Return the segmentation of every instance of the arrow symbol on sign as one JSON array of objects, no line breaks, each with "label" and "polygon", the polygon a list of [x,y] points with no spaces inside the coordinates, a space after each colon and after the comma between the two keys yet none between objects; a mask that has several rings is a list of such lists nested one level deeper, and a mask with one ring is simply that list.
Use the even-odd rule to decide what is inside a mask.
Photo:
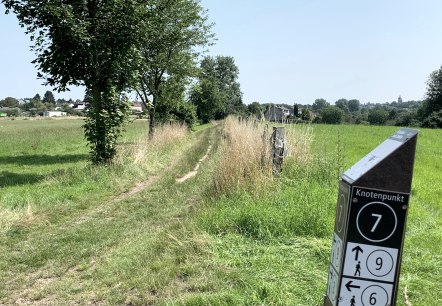
[{"label": "arrow symbol on sign", "polygon": [[350,280],[345,286],[347,289],[347,290],[351,292],[351,288],[359,289],[360,287],[361,286],[353,285],[352,284],[353,281]]},{"label": "arrow symbol on sign", "polygon": [[355,257],[356,262],[358,260],[359,252],[362,253],[363,253],[363,250],[362,249],[359,245],[352,249],[352,252],[356,252]]}]

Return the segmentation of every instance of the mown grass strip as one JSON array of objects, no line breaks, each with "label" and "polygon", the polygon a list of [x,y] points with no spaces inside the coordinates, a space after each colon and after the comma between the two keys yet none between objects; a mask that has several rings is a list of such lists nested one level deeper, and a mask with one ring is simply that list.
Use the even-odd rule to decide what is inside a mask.
[{"label": "mown grass strip", "polygon": [[[132,176],[132,184],[120,185],[117,192],[91,201],[86,201],[71,209],[62,209],[70,202],[54,202],[56,210],[41,221],[31,219],[44,216],[41,210],[34,214],[23,205],[22,213],[30,215],[28,223],[22,221],[15,223],[1,240],[0,271],[7,273],[0,281],[7,286],[0,289],[0,301],[6,304],[17,302],[48,304],[90,303],[118,305],[321,305],[326,284],[337,192],[338,174],[353,164],[394,132],[397,128],[313,125],[313,156],[306,164],[288,160],[281,175],[268,184],[254,186],[260,191],[252,190],[253,184],[224,195],[215,194],[213,176],[220,160],[219,135],[214,128],[202,131],[175,147],[168,147],[150,169],[150,175],[161,169],[160,164],[169,165],[176,156],[180,156],[173,168],[157,172],[158,179],[142,191],[119,201],[111,201],[115,196],[130,189],[141,176]],[[403,291],[407,285],[409,301],[414,305],[437,305],[442,303],[440,292],[442,269],[441,213],[440,188],[442,157],[439,131],[421,130],[417,152],[401,279],[399,306],[404,306]],[[197,176],[179,185],[175,184],[175,179],[193,168],[195,162],[205,154],[210,139],[214,146],[209,159],[204,162]],[[105,182],[113,175],[106,176],[100,171],[90,175]],[[123,177],[131,172],[123,168],[114,173]],[[304,129],[297,125],[293,129]],[[61,211],[63,216],[55,217]]]},{"label": "mown grass strip", "polygon": [[[97,297],[108,301],[113,299],[107,296],[109,284],[114,276],[105,271],[113,271],[109,267],[128,260],[117,255],[114,260],[110,260],[111,254],[140,249],[139,245],[153,244],[158,241],[157,234],[167,230],[169,224],[173,224],[180,215],[185,215],[188,209],[185,199],[192,195],[184,196],[182,191],[174,189],[175,169],[168,167],[174,159],[178,166],[182,163],[187,164],[185,156],[195,154],[200,151],[200,137],[207,136],[202,132],[174,146],[168,146],[158,153],[164,166],[157,174],[158,178],[144,190],[130,198],[124,198],[114,201],[110,196],[115,189],[98,192],[97,198],[92,198],[86,194],[82,199],[84,205],[74,204],[66,210],[60,201],[52,203],[52,212],[41,210],[34,216],[42,216],[44,212],[49,214],[45,222],[33,222],[37,220],[18,220],[1,238],[0,266],[2,283],[7,284],[0,289],[1,300],[7,304],[21,301],[62,304],[72,301],[89,301]],[[109,169],[90,168],[97,172],[91,177],[104,181],[118,179],[112,175],[129,175],[116,166]],[[90,283],[82,280],[88,278],[89,267],[98,267],[102,264],[108,268],[102,269],[103,276],[93,276],[94,282]],[[114,298],[120,302],[124,301],[127,295],[127,291]],[[54,187],[59,181],[60,177],[55,176],[48,187]],[[135,260],[144,262],[143,257]],[[80,187],[74,183],[71,188]],[[130,274],[133,270],[129,269],[125,272]],[[99,295],[104,290],[107,295]],[[144,253],[153,248],[147,247]],[[115,275],[122,275],[121,270]]]}]

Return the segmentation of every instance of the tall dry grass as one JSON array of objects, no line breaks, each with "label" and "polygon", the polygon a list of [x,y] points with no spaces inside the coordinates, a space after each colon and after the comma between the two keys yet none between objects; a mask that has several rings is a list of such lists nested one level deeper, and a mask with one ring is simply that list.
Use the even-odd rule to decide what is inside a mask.
[{"label": "tall dry grass", "polygon": [[149,138],[147,134],[139,138],[135,142],[120,149],[116,159],[116,164],[122,164],[129,159],[132,164],[141,165],[145,164],[151,159],[153,154],[156,154],[160,151],[186,138],[188,134],[188,129],[185,124],[176,123],[166,124],[156,127],[153,138]]},{"label": "tall dry grass", "polygon": [[[265,123],[251,120],[249,122],[232,117],[228,117],[224,122],[223,130],[224,138],[221,150],[219,165],[214,176],[214,188],[217,195],[234,192],[242,188],[254,191],[258,191],[268,183],[272,181],[271,133],[271,129]],[[312,132],[310,128],[298,128],[296,129],[286,128],[286,142],[289,149],[287,153],[287,158],[293,159],[298,163],[305,163],[311,160],[310,147],[312,139]]]},{"label": "tall dry grass", "polygon": [[261,185],[271,178],[271,173],[272,169],[270,157],[270,143],[265,140],[264,129],[262,125],[255,126],[239,120],[233,117],[228,117],[223,124],[223,135],[224,137],[221,149],[219,164],[214,175],[214,183],[216,195],[235,191],[239,188],[249,185]]},{"label": "tall dry grass", "polygon": [[311,145],[313,141],[313,130],[310,126],[302,125],[294,125],[288,126],[285,130],[285,135],[288,147],[287,157],[297,164],[306,164],[312,162],[313,158],[311,151]]}]

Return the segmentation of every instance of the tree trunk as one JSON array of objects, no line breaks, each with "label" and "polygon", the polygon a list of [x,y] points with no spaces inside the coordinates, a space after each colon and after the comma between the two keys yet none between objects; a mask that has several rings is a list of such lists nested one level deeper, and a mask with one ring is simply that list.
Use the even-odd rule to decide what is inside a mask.
[{"label": "tree trunk", "polygon": [[104,101],[107,95],[102,90],[99,85],[94,85],[89,90],[91,96],[90,107],[87,113],[87,118],[86,123],[84,126],[85,130],[85,134],[90,146],[91,159],[93,164],[105,164],[111,162],[115,154],[115,149],[112,142],[112,137],[108,137],[109,132],[108,122],[109,118],[105,115],[106,111],[105,107],[108,101]]},{"label": "tree trunk", "polygon": [[95,141],[94,145],[95,147],[92,159],[94,164],[107,163],[110,161],[111,157],[107,155],[106,144],[106,125],[103,116],[100,115],[103,109],[102,92],[98,86],[94,86],[92,90],[92,103],[93,111],[91,111],[92,118],[91,118],[94,122],[95,128],[94,126]]},{"label": "tree trunk", "polygon": [[157,102],[157,95],[155,94],[153,94],[152,99],[152,106],[149,110],[149,131],[148,136],[149,134],[149,139],[153,139],[152,138],[155,132],[155,113]]}]

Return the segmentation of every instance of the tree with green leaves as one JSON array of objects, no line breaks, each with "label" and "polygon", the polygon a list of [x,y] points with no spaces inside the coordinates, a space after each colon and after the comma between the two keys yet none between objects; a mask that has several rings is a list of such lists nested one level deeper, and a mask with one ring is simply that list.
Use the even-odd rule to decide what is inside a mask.
[{"label": "tree with green leaves", "polygon": [[42,101],[41,96],[37,93],[31,100],[31,101],[40,102]]},{"label": "tree with green leaves", "polygon": [[119,94],[131,84],[138,69],[139,55],[137,48],[143,27],[146,22],[145,17],[144,1],[136,0],[85,1],[33,0],[0,0],[6,7],[8,13],[10,9],[16,14],[20,25],[25,28],[34,44],[32,48],[36,54],[36,58],[33,62],[39,70],[38,76],[46,80],[46,84],[60,91],[67,90],[70,85],[84,85],[90,98],[90,106],[84,127],[86,137],[90,145],[92,162],[98,164],[111,162],[116,152],[116,141],[121,132],[128,108],[126,101]]},{"label": "tree with green leaves", "polygon": [[295,103],[294,106],[294,117],[297,118],[299,117],[299,108],[298,104]]},{"label": "tree with green leaves", "polygon": [[336,106],[331,106],[324,108],[321,112],[321,118],[322,123],[331,124],[341,124],[345,115],[344,111],[340,108]]},{"label": "tree with green leaves", "polygon": [[8,107],[12,108],[14,107],[18,107],[18,100],[12,97],[6,97],[5,99],[1,100],[0,101],[0,107]]},{"label": "tree with green leaves", "polygon": [[442,110],[438,110],[440,111],[433,111],[429,116],[425,118],[422,124],[423,127],[434,128],[442,128]]},{"label": "tree with green leaves", "polygon": [[348,101],[348,108],[351,113],[354,113],[359,111],[360,109],[360,101],[356,99],[352,99]]},{"label": "tree with green leaves", "polygon": [[264,107],[258,102],[255,101],[253,102],[247,106],[248,112],[252,115],[258,119],[260,119],[263,117]]},{"label": "tree with green leaves", "polygon": [[304,121],[309,121],[311,120],[311,116],[310,111],[306,108],[304,107],[301,112],[301,119]]},{"label": "tree with green leaves", "polygon": [[372,125],[385,125],[386,121],[387,122],[389,114],[388,111],[385,110],[380,108],[375,108],[377,109],[371,109],[368,114],[368,122]]},{"label": "tree with green leaves", "polygon": [[[161,122],[171,122],[178,121],[186,124],[190,129],[196,121],[197,118],[196,113],[196,106],[185,99],[186,82],[180,81],[175,82],[172,77],[162,84],[161,96],[155,108],[155,114],[150,113],[150,117]],[[149,129],[151,137],[154,131]],[[153,123],[151,119],[149,123]]]},{"label": "tree with green leaves", "polygon": [[320,98],[315,100],[312,106],[312,109],[317,112],[319,112],[323,109],[331,105],[325,100],[326,99]]},{"label": "tree with green leaves", "polygon": [[197,76],[198,66],[197,59],[204,47],[212,42],[213,35],[210,30],[212,25],[207,23],[208,18],[206,12],[197,0],[156,0],[145,3],[146,19],[147,21],[144,25],[140,42],[140,53],[141,57],[138,82],[134,88],[142,102],[148,110],[150,119],[149,128],[149,136],[154,134],[157,110],[163,112],[158,117],[168,118],[180,109],[190,109],[191,107],[183,104],[184,93],[190,77]]},{"label": "tree with green leaves", "polygon": [[49,91],[47,91],[45,92],[42,102],[45,103],[47,103],[55,106],[56,100],[55,102],[55,98],[52,92],[52,91],[47,90]]},{"label": "tree with green leaves", "polygon": [[346,113],[350,112],[349,111],[348,100],[344,98],[342,98],[340,99],[335,102],[335,106],[339,108],[345,112]]},{"label": "tree with green leaves", "polygon": [[201,72],[198,78],[198,82],[192,89],[190,95],[190,99],[197,107],[198,118],[204,122],[208,122],[214,119],[222,119],[231,114],[242,114],[247,110],[242,101],[242,93],[240,89],[240,85],[237,81],[239,73],[239,70],[234,61],[233,57],[225,56],[212,57],[208,56],[201,61]]},{"label": "tree with green leaves", "polygon": [[442,65],[439,70],[434,71],[431,73],[427,82],[427,87],[426,96],[424,102],[418,111],[420,119],[423,121],[423,127],[438,127],[438,122],[442,121],[440,118],[442,109]]}]

